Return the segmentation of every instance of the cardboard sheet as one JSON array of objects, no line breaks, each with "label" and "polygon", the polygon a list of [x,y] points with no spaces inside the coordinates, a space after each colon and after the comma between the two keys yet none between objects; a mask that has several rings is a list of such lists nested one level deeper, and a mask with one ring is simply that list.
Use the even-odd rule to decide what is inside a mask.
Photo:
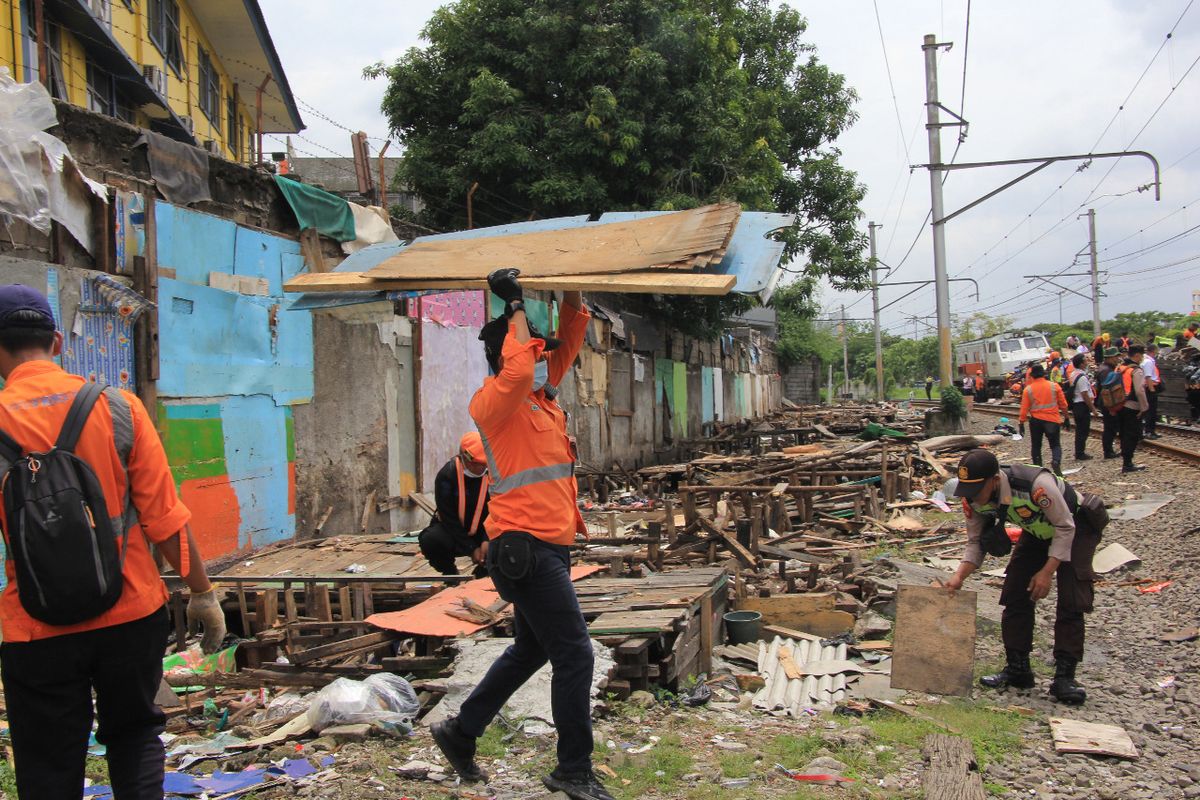
[{"label": "cardboard sheet", "polygon": [[[498,600],[499,596],[490,577],[467,582],[445,590],[411,608],[396,612],[377,613],[368,617],[366,622],[377,627],[402,633],[452,638],[470,635],[486,627],[452,617],[444,612],[460,607],[460,600],[467,598],[485,608]],[[580,565],[571,568],[571,577],[574,582],[606,568],[598,565]]]},{"label": "cardboard sheet", "polygon": [[977,595],[973,592],[959,590],[953,597],[940,587],[900,585],[897,592],[897,610],[893,646],[892,687],[936,694],[966,696],[970,694],[973,677]]},{"label": "cardboard sheet", "polygon": [[1109,510],[1110,519],[1133,521],[1144,519],[1150,516],[1175,499],[1174,495],[1158,494],[1145,494],[1140,498],[1127,501],[1120,506]]},{"label": "cardboard sheet", "polygon": [[1062,753],[1081,753],[1097,755],[1106,755],[1135,760],[1140,755],[1127,732],[1118,726],[1090,723],[1074,720],[1052,717],[1049,721],[1056,751]]},{"label": "cardboard sheet", "polygon": [[1096,573],[1105,574],[1113,571],[1128,564],[1140,563],[1141,559],[1122,545],[1114,542],[1105,547],[1096,553],[1093,558],[1093,569]]}]

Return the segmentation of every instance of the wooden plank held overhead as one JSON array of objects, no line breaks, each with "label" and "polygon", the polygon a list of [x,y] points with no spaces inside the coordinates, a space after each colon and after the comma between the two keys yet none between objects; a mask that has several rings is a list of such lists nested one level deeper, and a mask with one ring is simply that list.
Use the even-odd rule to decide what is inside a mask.
[{"label": "wooden plank held overhead", "polygon": [[655,268],[686,270],[705,266],[728,246],[740,212],[738,204],[721,204],[636,220],[522,234],[478,238],[418,240],[367,272],[368,277],[411,280],[480,279],[499,267],[517,267],[525,277],[618,273]]},{"label": "wooden plank held overhead", "polygon": [[[600,291],[613,293],[696,295],[726,295],[735,285],[737,276],[660,270],[653,272],[642,272],[521,278],[522,285],[528,289],[571,291]],[[372,279],[369,272],[327,272],[323,273],[302,273],[287,281],[284,286],[285,291],[310,293],[341,292],[403,291],[487,289],[486,279],[432,279],[422,280]]]}]

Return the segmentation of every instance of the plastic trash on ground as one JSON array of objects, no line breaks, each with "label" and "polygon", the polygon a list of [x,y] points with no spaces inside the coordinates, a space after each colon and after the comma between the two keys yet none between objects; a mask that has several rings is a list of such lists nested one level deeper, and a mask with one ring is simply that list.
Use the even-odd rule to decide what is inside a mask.
[{"label": "plastic trash on ground", "polygon": [[307,712],[309,723],[317,734],[332,726],[364,723],[372,725],[394,735],[408,733],[412,728],[412,721],[418,713],[420,705],[415,692],[407,681],[393,674],[376,674],[363,681],[339,678],[316,694]]},{"label": "plastic trash on ground", "polygon": [[270,701],[266,707],[255,715],[254,720],[256,725],[272,722],[288,720],[306,711],[310,706],[310,699],[293,692],[288,692],[277,696]]}]

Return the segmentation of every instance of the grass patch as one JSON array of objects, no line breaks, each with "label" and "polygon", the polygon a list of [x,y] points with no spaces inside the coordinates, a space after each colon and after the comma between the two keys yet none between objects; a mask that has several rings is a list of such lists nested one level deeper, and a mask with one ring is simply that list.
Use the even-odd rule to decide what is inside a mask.
[{"label": "grass patch", "polygon": [[[997,762],[1021,750],[1021,730],[1025,721],[1019,714],[991,710],[967,701],[957,701],[921,707],[922,713],[951,727],[971,741],[980,767]],[[874,732],[880,744],[887,744],[900,748],[919,749],[928,734],[947,732],[934,723],[890,713],[869,716],[864,721]]]},{"label": "grass patch", "polygon": [[828,747],[826,741],[819,735],[794,736],[789,734],[784,734],[776,737],[766,744],[763,749],[771,763],[779,763],[790,769],[800,769],[813,759],[819,751]]},{"label": "grass patch", "polygon": [[501,726],[493,724],[486,729],[483,735],[476,740],[476,752],[479,757],[494,759],[503,757],[508,753],[509,747],[508,742],[504,741],[506,730]]},{"label": "grass patch", "polygon": [[724,777],[732,779],[750,777],[754,770],[755,757],[751,753],[736,752],[720,754],[719,763]]},{"label": "grass patch", "polygon": [[105,758],[100,756],[87,756],[85,763],[85,777],[90,779],[96,784],[105,785],[109,784],[109,775],[107,762]]},{"label": "grass patch", "polygon": [[[680,779],[691,770],[693,763],[691,755],[683,749],[680,739],[673,735],[666,735],[647,753],[627,757],[622,764],[613,767],[621,782],[609,781],[609,788],[620,798],[638,798],[653,790],[668,793],[677,789]],[[627,786],[623,781],[630,781]]]}]

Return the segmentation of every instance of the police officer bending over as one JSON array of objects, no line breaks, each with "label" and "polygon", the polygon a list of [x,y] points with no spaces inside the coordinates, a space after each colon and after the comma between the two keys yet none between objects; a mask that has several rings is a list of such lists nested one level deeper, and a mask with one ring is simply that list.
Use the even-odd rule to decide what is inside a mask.
[{"label": "police officer bending over", "polygon": [[[990,688],[1032,688],[1036,681],[1029,662],[1033,643],[1034,605],[1049,595],[1055,575],[1059,576],[1054,647],[1056,670],[1049,692],[1057,701],[1078,705],[1086,701],[1086,691],[1075,682],[1076,667],[1083,656],[1085,628],[1084,614],[1092,612],[1094,595],[1092,560],[1107,518],[1102,499],[1081,493],[1043,467],[1015,465],[1001,466],[994,454],[982,448],[968,452],[960,463],[954,495],[962,498],[967,522],[967,545],[961,564],[945,587],[952,593],[962,587],[963,581],[982,564],[984,553],[1001,556],[1012,552],[1000,598],[1003,609],[1001,628],[1007,664],[999,673],[981,678],[981,684]],[[1005,530],[1006,523],[1019,527],[1022,532],[1014,548]]]},{"label": "police officer bending over", "polygon": [[548,661],[552,664],[551,706],[558,737],[556,769],[542,781],[552,791],[561,791],[575,800],[613,800],[591,769],[593,744],[590,712],[593,648],[570,575],[569,546],[585,528],[576,504],[575,451],[566,428],[566,413],[556,404],[557,385],[565,377],[581,347],[590,317],[578,292],[564,292],[557,339],[542,336],[527,320],[515,269],[501,269],[488,276],[489,287],[505,304],[507,315],[488,324],[481,333],[492,374],[470,402],[470,413],[482,436],[492,482],[486,531],[492,543],[487,555],[487,568],[501,597],[514,605],[515,641],[495,663],[462,706],[457,717],[432,726],[433,739],[465,782],[487,779],[474,762],[477,739],[515,691]]},{"label": "police officer bending over", "polygon": [[435,478],[434,492],[437,511],[433,520],[419,535],[420,549],[432,566],[444,575],[457,575],[458,571],[455,561],[456,557],[470,555],[477,566],[476,577],[486,576],[485,560],[488,547],[483,525],[487,517],[489,478],[482,442],[478,432],[470,432],[462,437],[458,454],[443,466]]}]

